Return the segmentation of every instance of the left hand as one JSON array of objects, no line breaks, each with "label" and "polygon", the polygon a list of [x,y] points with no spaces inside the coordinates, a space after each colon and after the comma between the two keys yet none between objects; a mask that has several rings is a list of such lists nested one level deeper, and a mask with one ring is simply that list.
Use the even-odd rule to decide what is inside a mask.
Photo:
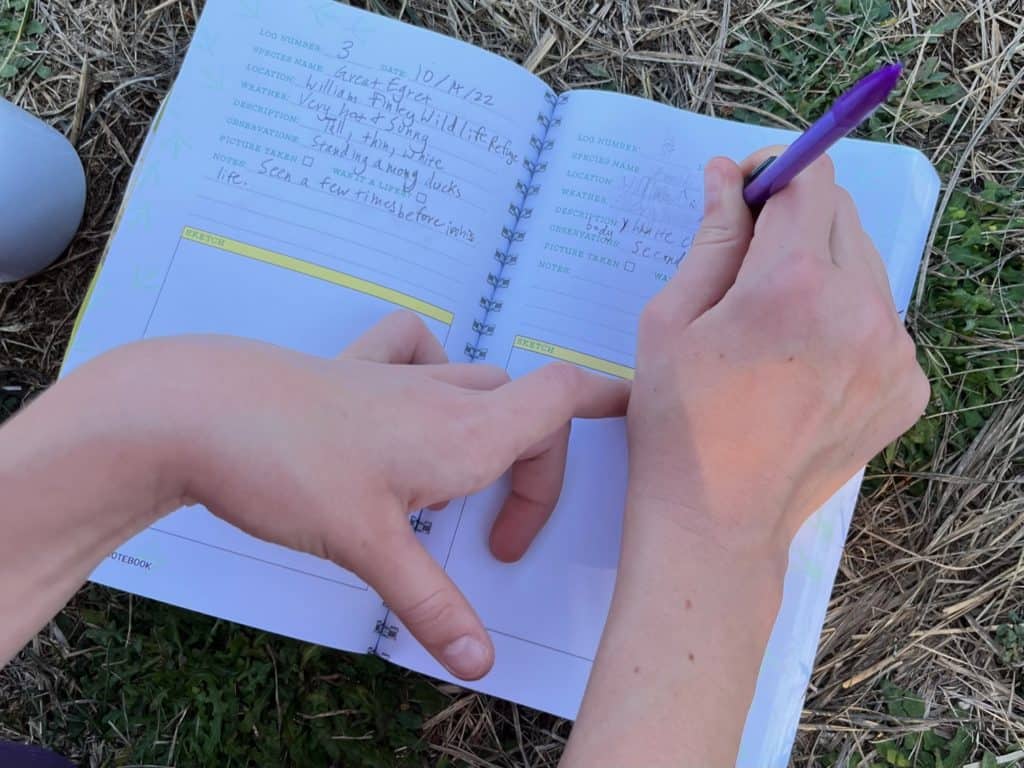
[{"label": "left hand", "polygon": [[358,574],[377,591],[415,637],[454,675],[471,680],[486,674],[493,662],[493,647],[477,615],[441,567],[421,545],[408,523],[410,513],[425,507],[436,507],[486,487],[511,467],[511,491],[492,531],[491,548],[499,560],[519,559],[551,513],[561,489],[571,418],[623,415],[628,393],[624,385],[565,364],[551,364],[511,383],[503,370],[484,365],[449,364],[438,341],[415,315],[400,312],[385,319],[350,346],[337,360],[326,360],[253,341],[224,337],[185,337],[146,341],[111,353],[106,364],[114,377],[148,369],[164,382],[166,406],[158,415],[160,434],[173,435],[175,455],[186,457],[176,468],[178,498],[167,509],[187,499],[202,503],[214,514],[257,537],[326,558]]}]

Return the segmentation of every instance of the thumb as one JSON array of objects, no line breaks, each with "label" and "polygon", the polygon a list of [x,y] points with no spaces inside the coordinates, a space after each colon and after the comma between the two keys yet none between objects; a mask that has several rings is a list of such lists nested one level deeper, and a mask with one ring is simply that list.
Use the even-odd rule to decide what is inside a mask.
[{"label": "thumb", "polygon": [[704,184],[704,217],[690,250],[683,259],[675,275],[664,290],[676,305],[675,318],[685,324],[692,322],[718,302],[733,284],[750,242],[753,230],[753,218],[742,197],[743,177],[740,168],[728,158],[717,157],[706,165]]},{"label": "thumb", "polygon": [[493,664],[494,650],[489,636],[474,610],[440,565],[423,547],[408,525],[402,524],[402,529],[375,548],[380,555],[368,558],[367,567],[359,569],[361,575],[380,596],[405,627],[437,661],[456,677],[467,680],[475,680],[486,674]]}]

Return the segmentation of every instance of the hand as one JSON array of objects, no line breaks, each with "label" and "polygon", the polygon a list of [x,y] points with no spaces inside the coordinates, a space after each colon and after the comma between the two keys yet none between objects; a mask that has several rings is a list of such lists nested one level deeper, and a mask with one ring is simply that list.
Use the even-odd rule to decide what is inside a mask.
[{"label": "hand", "polygon": [[628,418],[631,496],[655,505],[679,524],[726,551],[753,547],[785,552],[795,531],[807,517],[882,448],[916,422],[928,400],[929,386],[917,363],[913,345],[895,309],[882,260],[861,225],[851,196],[835,184],[831,161],[823,157],[767,202],[755,224],[741,197],[742,178],[775,149],[760,152],[739,166],[720,158],[709,163],[706,175],[705,217],[693,247],[668,285],[646,308],[640,321],[636,375]]},{"label": "hand", "polygon": [[401,313],[388,317],[352,345],[338,360],[324,360],[260,343],[225,337],[197,337],[156,340],[120,350],[109,363],[123,371],[149,370],[173,380],[172,402],[188,403],[188,414],[168,406],[158,433],[178,435],[175,453],[189,458],[174,473],[183,478],[176,503],[191,499],[254,536],[329,559],[358,574],[381,595],[414,636],[455,675],[470,679],[484,675],[493,663],[493,647],[475,612],[410,529],[409,513],[480,490],[511,467],[512,491],[492,531],[492,551],[504,560],[519,558],[552,511],[561,488],[571,418],[622,415],[628,393],[623,385],[556,363],[510,383],[504,371],[486,365],[448,365],[442,348],[415,314]]},{"label": "hand", "polygon": [[806,517],[919,416],[928,398],[928,387],[892,302],[886,274],[847,193],[835,185],[830,161],[821,159],[766,203],[755,224],[742,199],[742,179],[770,149],[738,166],[721,158],[708,164],[705,177],[705,217],[692,247],[674,277],[643,311],[639,330],[636,374],[628,410],[630,475],[621,559],[611,608],[583,704],[563,762],[569,766],[733,766],[764,652],[778,609],[791,538]]}]

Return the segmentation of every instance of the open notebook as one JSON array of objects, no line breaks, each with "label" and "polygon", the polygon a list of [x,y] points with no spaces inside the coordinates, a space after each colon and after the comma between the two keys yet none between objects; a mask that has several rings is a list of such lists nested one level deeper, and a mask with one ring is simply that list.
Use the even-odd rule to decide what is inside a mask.
[{"label": "open notebook", "polygon": [[[631,377],[637,315],[685,256],[702,212],[702,164],[716,153],[740,158],[761,145],[792,140],[792,133],[713,119],[615,93],[581,90],[556,95],[540,79],[507,60],[451,39],[326,0],[208,0],[184,65],[141,153],[114,236],[69,348],[66,370],[124,341],[183,332],[218,332],[252,337],[330,357],[396,306],[419,312],[454,360],[486,360],[518,376],[557,358],[615,377]],[[615,578],[626,475],[624,423],[610,420],[575,424],[562,499],[551,521],[520,564],[499,564],[487,552],[487,532],[503,495],[500,484],[437,513],[418,512],[410,522],[476,608],[492,635],[498,658],[493,672],[470,687],[567,717],[575,717],[601,634]],[[358,577],[324,561],[250,538],[197,507],[178,511],[125,544],[95,571],[93,580],[163,601],[331,647],[375,654],[439,678],[447,677]],[[748,719],[740,763],[759,766],[786,764],[826,607],[859,484],[857,477],[807,523],[794,542],[783,602]],[[921,153],[903,147],[844,140],[833,152],[839,179],[854,195],[867,228],[884,256],[898,305],[907,304],[937,192],[937,177]]]}]

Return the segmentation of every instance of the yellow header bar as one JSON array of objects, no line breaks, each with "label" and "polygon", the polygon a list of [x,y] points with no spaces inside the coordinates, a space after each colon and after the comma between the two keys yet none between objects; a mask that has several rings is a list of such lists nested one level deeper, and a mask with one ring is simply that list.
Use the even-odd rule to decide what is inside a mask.
[{"label": "yellow header bar", "polygon": [[385,286],[319,265],[191,227],[184,227],[182,238],[305,275],[369,295],[416,312],[450,326],[455,314],[443,308]]},{"label": "yellow header bar", "polygon": [[634,369],[608,360],[567,348],[527,337],[516,335],[513,344],[514,348],[530,351],[553,358],[561,360],[623,379],[632,380],[634,376]]}]

